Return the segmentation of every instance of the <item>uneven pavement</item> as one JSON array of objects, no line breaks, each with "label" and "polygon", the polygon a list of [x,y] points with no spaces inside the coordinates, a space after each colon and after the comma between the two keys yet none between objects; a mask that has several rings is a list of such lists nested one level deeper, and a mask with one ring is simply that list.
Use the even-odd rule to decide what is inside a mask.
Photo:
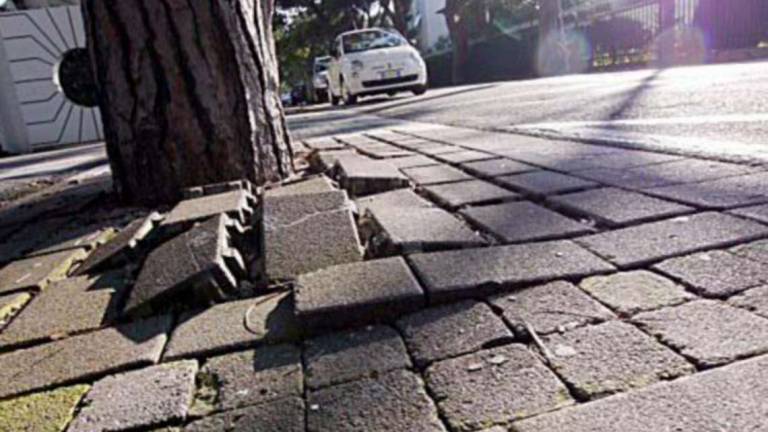
[{"label": "uneven pavement", "polygon": [[110,181],[100,177],[59,185],[54,194],[36,193],[0,212],[3,266],[0,270],[0,431],[224,431],[719,431],[766,431],[768,366],[768,172],[765,168],[645,151],[435,126],[384,125],[378,128],[305,140],[301,153],[308,169],[286,184],[265,190],[202,188],[174,208],[150,210],[117,208],[105,195]]}]

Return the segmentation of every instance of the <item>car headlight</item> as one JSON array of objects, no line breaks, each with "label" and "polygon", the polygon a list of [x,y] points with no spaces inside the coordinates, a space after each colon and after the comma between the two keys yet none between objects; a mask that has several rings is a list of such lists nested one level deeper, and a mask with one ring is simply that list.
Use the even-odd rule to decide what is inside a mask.
[{"label": "car headlight", "polygon": [[351,64],[353,70],[356,71],[361,71],[364,67],[364,65],[362,61],[358,60],[353,60]]}]

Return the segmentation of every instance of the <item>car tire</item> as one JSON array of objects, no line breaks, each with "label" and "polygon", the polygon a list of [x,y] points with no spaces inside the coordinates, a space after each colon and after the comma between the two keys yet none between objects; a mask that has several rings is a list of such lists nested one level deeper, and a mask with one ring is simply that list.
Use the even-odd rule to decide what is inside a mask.
[{"label": "car tire", "polygon": [[427,88],[425,85],[421,85],[416,87],[412,90],[412,91],[414,95],[419,96],[425,94],[427,90]]}]

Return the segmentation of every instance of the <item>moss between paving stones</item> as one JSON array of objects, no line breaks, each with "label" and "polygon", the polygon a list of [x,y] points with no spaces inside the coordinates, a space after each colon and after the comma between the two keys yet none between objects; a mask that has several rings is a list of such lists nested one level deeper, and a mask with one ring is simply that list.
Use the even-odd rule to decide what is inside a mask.
[{"label": "moss between paving stones", "polygon": [[32,297],[29,293],[22,293],[0,298],[0,330],[4,327],[16,313],[24,307]]},{"label": "moss between paving stones", "polygon": [[89,389],[89,385],[78,385],[70,387],[66,387],[42,393],[38,393],[6,401],[0,402],[0,432],[60,432],[64,430],[72,419],[77,404]]}]

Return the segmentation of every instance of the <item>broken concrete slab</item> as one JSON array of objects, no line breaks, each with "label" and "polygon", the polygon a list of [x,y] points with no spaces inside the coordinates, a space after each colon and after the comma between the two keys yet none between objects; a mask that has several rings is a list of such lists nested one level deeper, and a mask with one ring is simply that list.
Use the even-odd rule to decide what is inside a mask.
[{"label": "broken concrete slab", "polygon": [[295,290],[296,312],[309,328],[326,327],[336,327],[351,323],[375,321],[379,319],[394,318],[399,315],[417,310],[424,305],[424,292],[401,256],[357,263],[338,265],[302,275],[298,278]]},{"label": "broken concrete slab", "polygon": [[315,391],[309,392],[307,399],[307,432],[323,432],[327,431],[348,432],[358,431],[375,432],[408,431],[433,432],[445,432],[446,430],[440,421],[436,408],[424,389],[423,384],[419,377],[411,372],[403,370],[397,370],[375,378],[368,378]]},{"label": "broken concrete slab", "polygon": [[563,331],[587,324],[597,323],[615,318],[613,313],[571,283],[562,281],[557,281],[551,283],[524,289],[513,293],[496,296],[490,299],[491,303],[502,312],[504,318],[516,328],[523,328],[529,326],[539,334],[549,334],[554,332]]},{"label": "broken concrete slab", "polygon": [[486,347],[512,342],[513,335],[500,318],[486,304],[474,301],[466,301],[428,309],[407,316],[397,321],[397,325],[401,332],[417,366],[422,368],[436,361],[474,352]]},{"label": "broken concrete slab", "polygon": [[412,208],[433,208],[434,206],[427,200],[423,198],[409,189],[400,189],[398,190],[372,195],[362,198],[357,199],[355,202],[359,214],[364,214],[368,211],[375,211],[379,209],[387,210],[393,208],[409,209]]},{"label": "broken concrete slab", "polygon": [[200,419],[189,424],[184,428],[184,432],[210,432],[233,431],[251,431],[256,432],[260,431],[281,432],[305,432],[305,407],[302,398],[291,397],[237,410],[229,411]]},{"label": "broken concrete slab", "polygon": [[156,363],[159,359],[172,323],[171,316],[161,316],[105,329],[37,346],[0,355],[0,398],[96,377],[132,367],[137,367]]},{"label": "broken concrete slab", "polygon": [[554,172],[542,170],[509,176],[496,177],[494,180],[501,184],[531,195],[540,196],[546,196],[578,191],[593,188],[599,185],[591,181]]},{"label": "broken concrete slab", "polygon": [[740,294],[730,298],[728,302],[731,305],[745,309],[763,317],[768,318],[768,285],[763,286],[748,290]]},{"label": "broken concrete slab", "polygon": [[230,350],[254,346],[259,344],[295,341],[301,337],[301,326],[294,314],[294,305],[292,295],[287,292],[278,292],[251,299],[224,303],[200,311],[190,312],[182,316],[172,334],[164,355],[164,361],[203,356]]},{"label": "broken concrete slab", "polygon": [[483,152],[472,150],[463,150],[458,152],[442,153],[433,155],[435,158],[443,162],[450,164],[459,164],[473,162],[498,158],[498,156]]},{"label": "broken concrete slab", "polygon": [[324,335],[305,342],[304,359],[306,370],[306,385],[313,390],[365,378],[374,378],[392,370],[409,368],[412,366],[403,341],[395,330],[386,326],[368,326],[360,329]]},{"label": "broken concrete slab", "polygon": [[572,401],[566,388],[550,370],[522,345],[513,344],[435,363],[426,370],[426,381],[451,429],[455,431],[471,431],[494,425],[508,425],[515,420],[571,405]]},{"label": "broken concrete slab", "polygon": [[77,248],[21,259],[13,262],[0,269],[0,294],[28,289],[37,290],[43,290],[51,280],[64,277],[76,262],[83,259],[86,255],[85,249]]},{"label": "broken concrete slab", "polygon": [[739,359],[768,352],[768,320],[741,309],[711,300],[702,300],[637,315],[632,319],[643,329],[658,338],[664,343],[674,348],[685,356],[692,359],[701,367],[712,367],[732,362]]},{"label": "broken concrete slab", "polygon": [[760,204],[768,202],[768,193],[763,186],[768,183],[768,173],[753,174],[708,181],[704,182],[648,189],[644,192],[657,196],[697,207],[709,209],[725,209]]},{"label": "broken concrete slab", "polygon": [[72,419],[78,404],[82,398],[89,389],[89,385],[77,385],[16,398],[0,402],[0,429],[4,432],[63,432]]},{"label": "broken concrete slab", "polygon": [[611,308],[621,316],[630,316],[640,312],[654,310],[662,307],[675,305],[697,298],[692,294],[688,293],[683,287],[666,278],[651,272],[643,270],[623,272],[605,276],[596,276],[585,279],[581,282],[580,287],[601,302]]},{"label": "broken concrete slab", "polygon": [[164,364],[106,377],[96,382],[84,400],[84,406],[70,425],[68,432],[88,432],[96,430],[128,430],[158,426],[181,422],[186,418],[195,389],[195,376],[198,368],[197,361],[184,361]]},{"label": "broken concrete slab", "polygon": [[424,191],[435,200],[442,205],[453,209],[469,205],[477,205],[514,200],[520,198],[519,194],[510,191],[497,186],[491,183],[479,180],[475,180],[429,186],[425,187]]},{"label": "broken concrete slab", "polygon": [[5,295],[0,296],[0,330],[2,330],[8,323],[29,301],[32,297],[30,293],[23,292],[21,293]]},{"label": "broken concrete slab", "polygon": [[225,214],[238,222],[244,227],[250,226],[254,221],[255,198],[247,191],[243,189],[184,200],[176,205],[162,222],[160,226],[164,233],[171,235],[177,234],[191,227],[194,223],[201,222],[221,214]]},{"label": "broken concrete slab", "polygon": [[455,168],[445,165],[437,165],[433,166],[429,166],[404,169],[403,172],[414,182],[418,185],[423,186],[443,183],[447,183],[471,180],[475,180],[473,177]]},{"label": "broken concrete slab", "polygon": [[487,160],[473,162],[461,163],[460,167],[464,170],[472,174],[482,178],[491,178],[534,171],[539,169],[538,167],[503,158]]},{"label": "broken concrete slab", "polygon": [[375,160],[361,156],[355,157],[349,157],[339,158],[335,168],[340,186],[344,189],[352,196],[363,196],[383,192],[408,186],[408,181],[398,168],[386,161],[380,160]]},{"label": "broken concrete slab", "polygon": [[612,394],[644,387],[663,380],[669,380],[697,372],[695,368],[683,358],[633,326],[619,321],[613,321],[585,327],[560,334],[556,334],[546,337],[543,342],[552,353],[552,366],[559,376],[575,391],[575,396],[583,400],[600,398]]},{"label": "broken concrete slab", "polygon": [[470,297],[476,297],[493,294],[502,290],[523,285],[560,279],[582,277],[610,272],[615,268],[600,258],[570,241],[549,242],[418,254],[408,257],[424,286],[431,302],[441,302]]},{"label": "broken concrete slab", "polygon": [[623,268],[634,267],[673,257],[704,250],[730,246],[737,243],[751,241],[768,235],[768,227],[724,214],[709,212],[651,223],[602,233],[579,239],[579,243]]},{"label": "broken concrete slab", "polygon": [[153,213],[148,216],[136,219],[124,228],[109,241],[93,250],[77,269],[74,274],[77,275],[83,275],[110,268],[114,268],[139,259],[139,244],[146,239],[162,218],[158,213]]}]

